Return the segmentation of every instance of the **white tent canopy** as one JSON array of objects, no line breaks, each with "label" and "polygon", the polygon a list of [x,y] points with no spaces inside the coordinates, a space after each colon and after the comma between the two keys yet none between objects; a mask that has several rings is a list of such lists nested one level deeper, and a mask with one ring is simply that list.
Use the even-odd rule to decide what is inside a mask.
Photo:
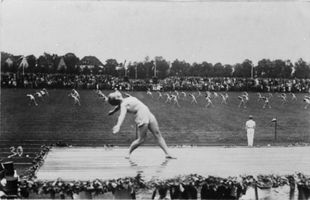
[{"label": "white tent canopy", "polygon": [[66,69],[67,69],[67,65],[65,64],[64,59],[62,56],[57,67],[57,70]]}]

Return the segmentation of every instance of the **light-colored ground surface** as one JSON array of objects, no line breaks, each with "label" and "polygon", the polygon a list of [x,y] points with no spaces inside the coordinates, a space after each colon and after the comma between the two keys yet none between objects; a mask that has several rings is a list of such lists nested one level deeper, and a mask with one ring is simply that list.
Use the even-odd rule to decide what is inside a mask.
[{"label": "light-colored ground surface", "polygon": [[261,174],[270,174],[272,173],[281,175],[290,174],[297,172],[301,172],[306,174],[310,174],[310,147],[264,147],[258,148],[236,147],[232,148],[216,147],[201,147],[171,148],[171,152],[178,158],[174,160],[166,160],[162,151],[156,147],[143,147],[134,152],[130,160],[124,158],[127,153],[127,148],[119,148],[107,149],[99,147],[75,147],[71,148],[53,148],[46,158],[44,164],[39,170],[37,174],[38,178],[44,180],[54,180],[60,177],[66,180],[92,180],[97,178],[104,179],[110,179],[128,176],[134,176],[140,171],[146,180],[153,178],[170,178],[178,175],[196,173],[204,176],[213,175],[222,177],[235,176],[246,174],[254,175]]}]

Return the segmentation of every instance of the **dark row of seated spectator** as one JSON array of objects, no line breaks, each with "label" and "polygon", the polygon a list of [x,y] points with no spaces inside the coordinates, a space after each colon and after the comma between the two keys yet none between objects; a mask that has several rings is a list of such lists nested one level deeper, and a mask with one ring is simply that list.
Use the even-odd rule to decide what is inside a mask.
[{"label": "dark row of seated spectator", "polygon": [[146,89],[168,91],[180,90],[189,91],[195,91],[199,90],[203,91],[207,90],[212,91],[243,91],[266,92],[310,92],[310,79],[289,79],[255,78],[254,79],[248,78],[242,78],[220,77],[213,78],[191,77],[170,77],[160,80],[153,79],[141,80],[119,78],[106,75],[75,75],[53,74],[26,74],[22,75],[18,74],[7,74],[1,73],[1,88],[66,88],[89,89],[95,89],[108,90],[116,88],[129,91],[133,90],[136,91],[146,91]]}]

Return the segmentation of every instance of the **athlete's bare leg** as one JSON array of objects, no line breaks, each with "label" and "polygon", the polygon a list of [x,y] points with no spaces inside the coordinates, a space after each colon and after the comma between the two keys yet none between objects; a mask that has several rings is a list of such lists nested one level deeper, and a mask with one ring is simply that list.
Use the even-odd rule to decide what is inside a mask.
[{"label": "athlete's bare leg", "polygon": [[130,158],[131,153],[142,144],[143,144],[145,140],[147,135],[146,136],[148,128],[148,124],[144,124],[138,128],[138,138],[132,142],[129,148],[129,155],[125,158]]},{"label": "athlete's bare leg", "polygon": [[174,159],[176,157],[174,157],[169,153],[167,145],[164,139],[161,134],[160,130],[159,129],[158,123],[156,119],[152,120],[148,126],[149,130],[150,130],[157,141],[160,147],[164,152],[166,156],[166,158],[170,159]]}]

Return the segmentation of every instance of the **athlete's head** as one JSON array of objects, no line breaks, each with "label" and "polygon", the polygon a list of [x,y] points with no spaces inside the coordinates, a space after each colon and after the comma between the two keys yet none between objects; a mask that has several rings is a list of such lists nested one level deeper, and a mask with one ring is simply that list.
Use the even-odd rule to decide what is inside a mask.
[{"label": "athlete's head", "polygon": [[108,101],[110,104],[115,106],[120,105],[121,102],[123,97],[122,98],[122,94],[118,91],[116,91],[114,92],[109,94],[108,97]]},{"label": "athlete's head", "polygon": [[249,119],[253,119],[253,116],[251,115],[249,115]]}]

